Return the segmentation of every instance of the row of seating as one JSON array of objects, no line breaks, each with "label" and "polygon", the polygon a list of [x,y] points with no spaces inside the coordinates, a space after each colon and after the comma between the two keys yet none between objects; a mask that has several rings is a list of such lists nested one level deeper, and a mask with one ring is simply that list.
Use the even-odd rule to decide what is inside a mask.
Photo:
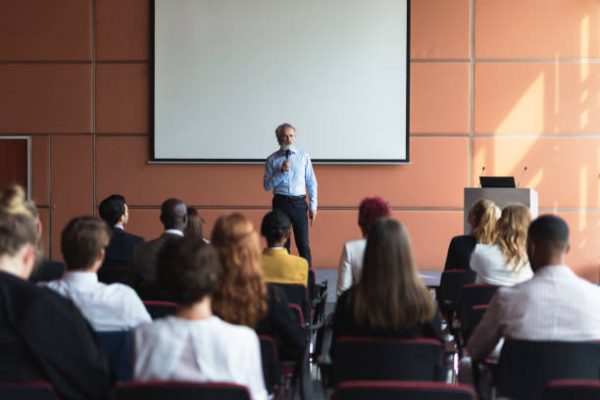
[{"label": "row of seating", "polygon": [[[438,382],[390,381],[372,381],[365,380],[340,383],[333,395],[333,400],[371,400],[375,398],[381,400],[409,399],[414,400],[475,400],[475,394],[471,387],[466,385],[454,385]],[[137,383],[118,383],[115,393],[116,400],[159,400],[168,399],[189,400],[206,400],[210,399],[229,400],[250,400],[249,393],[245,387],[233,384],[222,383],[155,382]],[[600,380],[558,380],[548,383],[543,391],[541,400],[597,400],[600,396]],[[0,398],[15,400],[56,400],[57,396],[50,384],[46,382],[28,382],[24,383],[0,383]]]}]

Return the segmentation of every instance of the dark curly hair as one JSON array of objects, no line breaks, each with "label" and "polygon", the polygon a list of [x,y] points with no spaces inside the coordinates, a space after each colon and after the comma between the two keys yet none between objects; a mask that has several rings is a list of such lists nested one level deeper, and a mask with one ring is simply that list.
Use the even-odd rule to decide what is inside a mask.
[{"label": "dark curly hair", "polygon": [[159,253],[158,268],[158,277],[171,298],[179,305],[190,306],[214,292],[222,271],[217,250],[198,237],[187,237],[179,239],[166,241]]}]

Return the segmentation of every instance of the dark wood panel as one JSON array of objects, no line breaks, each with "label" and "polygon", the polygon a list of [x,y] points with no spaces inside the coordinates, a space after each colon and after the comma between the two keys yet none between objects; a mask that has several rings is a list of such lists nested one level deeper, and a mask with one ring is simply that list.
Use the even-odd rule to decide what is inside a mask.
[{"label": "dark wood panel", "polygon": [[25,188],[27,188],[28,180],[28,143],[26,139],[0,139],[0,189],[15,183],[22,185]]}]

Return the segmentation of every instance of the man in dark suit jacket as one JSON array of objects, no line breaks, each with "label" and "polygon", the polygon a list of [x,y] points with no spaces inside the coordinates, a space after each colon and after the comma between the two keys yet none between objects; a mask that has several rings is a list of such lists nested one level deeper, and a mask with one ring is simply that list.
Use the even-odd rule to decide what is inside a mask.
[{"label": "man in dark suit jacket", "polygon": [[158,256],[161,249],[165,242],[183,237],[183,233],[188,221],[186,204],[180,200],[175,198],[171,198],[162,203],[160,218],[165,230],[163,234],[157,238],[148,242],[135,247],[133,257],[133,264],[134,285],[142,299],[158,299],[164,297],[159,293],[160,289],[157,284],[157,272]]},{"label": "man in dark suit jacket", "polygon": [[129,278],[128,271],[132,261],[134,247],[145,242],[142,237],[129,233],[124,230],[124,226],[128,223],[129,218],[128,209],[125,199],[122,195],[113,194],[102,201],[99,206],[99,212],[100,216],[111,228],[113,234],[109,245],[106,249],[106,255],[104,263],[98,274],[100,280],[107,283],[120,282],[125,282]]}]

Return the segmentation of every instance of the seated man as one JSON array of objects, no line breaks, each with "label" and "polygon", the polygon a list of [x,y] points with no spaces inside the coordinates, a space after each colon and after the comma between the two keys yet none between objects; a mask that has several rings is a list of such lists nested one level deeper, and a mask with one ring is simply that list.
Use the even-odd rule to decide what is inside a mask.
[{"label": "seated man", "polygon": [[600,339],[600,315],[597,309],[600,302],[600,291],[598,287],[576,275],[564,262],[564,257],[569,249],[569,230],[567,224],[557,216],[544,215],[532,222],[528,229],[527,252],[534,275],[532,279],[512,287],[499,288],[481,322],[475,330],[468,343],[467,348],[473,360],[481,360],[488,356],[502,337],[525,340],[566,341],[592,341]]},{"label": "seated man", "polygon": [[132,268],[133,266],[134,286],[143,299],[159,300],[163,299],[167,300],[161,290],[157,283],[158,259],[158,255],[162,247],[167,241],[181,239],[184,235],[183,231],[185,230],[188,220],[186,203],[173,197],[163,202],[161,206],[160,220],[165,228],[164,233],[155,239],[137,246],[134,250]]},{"label": "seated man", "polygon": [[128,223],[129,219],[128,207],[123,196],[117,194],[113,194],[102,201],[99,206],[99,213],[101,218],[106,222],[113,232],[109,245],[106,249],[106,253],[104,265],[109,266],[126,267],[130,265],[132,260],[134,247],[145,242],[142,237],[126,232],[124,226]]},{"label": "seated man", "polygon": [[0,193],[0,299],[0,376],[0,380],[13,382],[39,380],[49,381],[62,399],[108,399],[111,382],[108,364],[87,322],[73,303],[51,291],[36,286],[27,280],[34,266],[37,240],[33,216],[26,209],[24,192]]},{"label": "seated man", "polygon": [[61,241],[62,252],[67,266],[67,270],[61,279],[42,284],[74,302],[91,324],[95,331],[107,331],[131,329],[144,322],[150,322],[151,318],[144,305],[133,289],[128,286],[117,283],[108,285],[98,281],[97,272],[103,262],[106,248],[110,239],[110,232],[108,226],[102,221],[94,217],[79,217],[70,221],[62,232]]},{"label": "seated man", "polygon": [[266,214],[262,221],[261,228],[261,233],[267,241],[268,247],[263,251],[262,258],[262,264],[265,281],[269,283],[288,284],[297,284],[308,285],[308,262],[304,258],[292,255],[290,255],[284,246],[291,234],[291,223],[288,217],[280,210],[276,209]]}]

